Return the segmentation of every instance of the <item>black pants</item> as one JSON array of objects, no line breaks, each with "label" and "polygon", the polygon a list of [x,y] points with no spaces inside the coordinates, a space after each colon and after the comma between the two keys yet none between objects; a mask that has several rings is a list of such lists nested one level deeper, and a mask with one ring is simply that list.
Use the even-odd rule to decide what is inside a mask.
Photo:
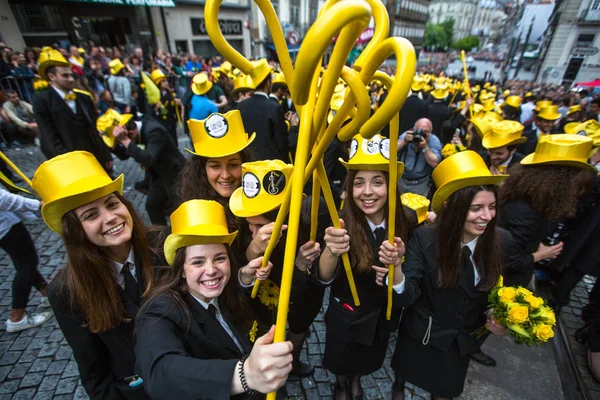
[{"label": "black pants", "polygon": [[8,233],[0,240],[0,246],[10,257],[16,269],[16,274],[12,284],[13,294],[12,292],[13,300],[12,305],[13,309],[22,309],[26,308],[32,286],[41,291],[46,287],[47,283],[37,269],[38,263],[38,256],[34,244],[30,235],[24,224],[21,222],[12,227]]},{"label": "black pants", "polygon": [[168,212],[167,208],[169,204],[169,195],[166,189],[159,183],[150,178],[149,190],[147,195],[146,204],[146,209],[152,224],[166,225],[166,218],[165,216]]}]

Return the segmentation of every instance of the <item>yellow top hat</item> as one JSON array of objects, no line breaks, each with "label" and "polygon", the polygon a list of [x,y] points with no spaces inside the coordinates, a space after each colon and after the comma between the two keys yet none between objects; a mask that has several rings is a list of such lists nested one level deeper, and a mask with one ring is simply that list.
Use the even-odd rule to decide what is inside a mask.
[{"label": "yellow top hat", "polygon": [[238,92],[239,91],[244,91],[253,90],[253,83],[251,77],[248,75],[241,74],[233,79],[233,83],[234,89],[232,90],[232,94],[234,94]]},{"label": "yellow top hat", "polygon": [[551,120],[553,121],[561,118],[562,116],[558,111],[558,106],[546,106],[548,107],[544,107],[538,112],[537,117],[543,119],[547,120]]},{"label": "yellow top hat", "polygon": [[600,132],[600,122],[593,120],[589,120],[582,123],[574,122],[566,124],[564,129],[566,134],[576,134],[584,136],[592,136],[599,132]]},{"label": "yellow top hat", "polygon": [[195,152],[185,149],[192,154],[210,158],[216,158],[238,153],[245,148],[255,139],[256,133],[252,133],[249,139],[245,130],[239,110],[231,110],[225,114],[215,113],[203,120],[197,120],[191,119],[187,121],[193,143]]},{"label": "yellow top hat", "polygon": [[67,212],[112,193],[117,192],[122,194],[123,188],[123,174],[113,181],[91,153],[83,151],[75,151],[57,156],[41,164],[36,171],[32,180],[32,186],[45,203],[42,209],[42,216],[47,225],[56,233],[61,234],[62,230],[62,218]]},{"label": "yellow top hat", "polygon": [[503,102],[503,106],[510,106],[515,108],[519,108],[521,106],[522,102],[522,100],[520,96],[516,96],[514,95],[506,98],[504,104]]},{"label": "yellow top hat", "polygon": [[105,113],[97,119],[97,130],[102,133],[102,138],[104,142],[108,147],[113,148],[115,142],[115,138],[112,134],[113,128],[116,126],[122,126],[126,125],[133,116],[132,114],[121,114],[113,109],[108,109]]},{"label": "yellow top hat", "polygon": [[483,137],[482,146],[487,149],[491,149],[524,143],[528,140],[522,136],[524,126],[518,122],[510,120],[505,120],[503,121],[494,123],[491,128],[491,131]]},{"label": "yellow top hat", "polygon": [[490,99],[487,99],[482,102],[483,110],[486,111],[491,111],[495,109],[495,102],[493,98],[488,98]]},{"label": "yellow top hat", "polygon": [[283,73],[279,73],[279,72],[273,74],[273,84],[278,83],[283,84],[287,86],[287,82]]},{"label": "yellow top hat", "polygon": [[[327,121],[329,125],[337,113],[342,106],[344,101],[345,96],[344,92],[339,92],[341,93],[334,93],[330,102],[330,110],[328,114]],[[350,118],[351,117],[347,115],[346,120]]]},{"label": "yellow top hat", "polygon": [[265,58],[258,59],[260,60],[250,62],[253,64],[253,68],[249,75],[250,75],[253,83],[253,89],[254,89],[271,74],[273,69]]},{"label": "yellow top hat", "polygon": [[116,59],[111,60],[108,65],[110,69],[110,73],[113,75],[116,75],[125,67],[123,63],[122,63],[120,59],[116,58]]},{"label": "yellow top hat", "polygon": [[224,207],[219,202],[208,200],[190,200],[180,205],[170,216],[171,226],[171,233],[166,239],[164,245],[164,253],[169,266],[173,263],[176,255],[176,251],[180,248],[201,244],[227,244],[231,246],[238,232],[229,233]]},{"label": "yellow top hat", "polygon": [[434,98],[438,100],[442,100],[446,98],[448,96],[448,92],[447,88],[442,88],[440,89],[436,89],[431,92],[431,94]]},{"label": "yellow top hat", "polygon": [[532,97],[533,95],[533,93],[531,92],[527,92],[524,96],[524,98]]},{"label": "yellow top hat", "polygon": [[213,84],[205,73],[198,73],[193,77],[192,84],[192,92],[196,95],[204,95],[212,88]]},{"label": "yellow top hat", "polygon": [[484,116],[480,117],[475,117],[471,118],[471,122],[475,130],[479,137],[483,139],[487,135],[491,132],[492,125],[496,122],[493,119],[487,118]]},{"label": "yellow top hat", "polygon": [[82,54],[86,53],[86,50],[84,48],[80,47],[78,49],[78,53]]},{"label": "yellow top hat", "polygon": [[508,89],[504,91],[503,94],[505,97],[509,96],[511,92],[510,93],[510,89],[509,91]]},{"label": "yellow top hat", "polygon": [[422,91],[426,92],[430,92],[432,89],[432,88],[429,84],[425,84],[422,89]]},{"label": "yellow top hat", "polygon": [[38,59],[38,73],[42,79],[47,80],[46,71],[49,67],[55,66],[70,67],[71,65],[58,50],[53,49],[49,47],[44,47],[41,52]]},{"label": "yellow top hat", "polygon": [[291,181],[293,170],[293,165],[287,164],[280,160],[263,160],[261,161],[251,162],[242,164],[242,182],[241,187],[237,188],[230,197],[229,206],[234,215],[241,218],[257,216],[273,210],[280,206],[284,199],[286,190],[291,186]]},{"label": "yellow top hat", "polygon": [[[349,155],[349,161],[347,162],[340,158],[339,160],[347,170],[366,170],[389,171],[389,152],[390,140],[378,134],[369,139],[365,139],[360,135],[355,135],[351,141]],[[397,162],[398,179],[402,175],[405,165],[401,162]]]},{"label": "yellow top hat", "polygon": [[413,80],[411,86],[411,90],[414,92],[420,91],[422,90],[426,83],[423,79],[418,76],[415,76]]},{"label": "yellow top hat", "polygon": [[156,69],[152,71],[150,75],[151,80],[157,85],[165,79],[166,79],[166,75],[160,69]]},{"label": "yellow top hat", "polygon": [[484,117],[491,120],[495,122],[499,122],[503,120],[502,116],[498,113],[495,111],[487,111],[489,112],[485,112]]},{"label": "yellow top hat", "polygon": [[433,211],[437,213],[449,196],[460,189],[472,186],[492,185],[496,185],[503,181],[508,175],[492,175],[489,169],[480,155],[473,151],[467,150],[452,155],[440,162],[433,172],[432,176],[437,188],[433,198]]},{"label": "yellow top hat", "polygon": [[536,102],[536,106],[534,110],[534,111],[538,112],[542,110],[541,109],[545,107],[552,106],[552,101],[545,100],[541,100],[541,101]]},{"label": "yellow top hat", "polygon": [[587,162],[589,154],[592,149],[593,139],[584,136],[569,134],[554,134],[540,136],[534,153],[527,155],[520,163],[524,165],[549,164],[560,165],[565,165],[583,168],[589,168],[595,171],[595,168]]},{"label": "yellow top hat", "polygon": [[569,108],[567,112],[567,116],[568,115],[572,114],[576,112],[582,111],[582,109],[580,105],[576,105],[569,107]]},{"label": "yellow top hat", "polygon": [[479,92],[480,90],[480,85],[477,85],[473,87],[471,91],[474,92]]},{"label": "yellow top hat", "polygon": [[485,89],[489,88],[491,84],[489,83],[491,82],[485,82],[483,86]]},{"label": "yellow top hat", "polygon": [[228,74],[232,72],[232,64],[228,61],[224,61],[220,66],[221,71],[222,71]]},{"label": "yellow top hat", "polygon": [[415,211],[417,215],[418,224],[420,224],[426,220],[430,203],[430,200],[423,196],[413,193],[405,193],[401,195],[401,200],[403,205],[408,207]]},{"label": "yellow top hat", "polygon": [[492,85],[490,88],[490,90],[494,93],[496,93],[497,89],[496,85]]}]

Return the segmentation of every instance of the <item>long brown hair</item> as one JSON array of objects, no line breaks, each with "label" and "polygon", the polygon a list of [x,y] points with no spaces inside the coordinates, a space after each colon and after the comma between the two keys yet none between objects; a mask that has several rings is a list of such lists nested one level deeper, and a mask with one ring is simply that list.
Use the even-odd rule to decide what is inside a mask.
[{"label": "long brown hair", "polygon": [[[62,223],[62,235],[67,254],[67,266],[60,271],[55,279],[63,290],[68,290],[70,297],[70,307],[73,312],[81,314],[90,331],[94,333],[103,332],[115,328],[125,321],[130,321],[125,313],[117,283],[114,277],[114,270],[111,265],[112,261],[107,257],[100,247],[93,244],[88,238],[80,221],[73,210],[64,215]],[[126,207],[130,213],[133,221],[131,243],[136,253],[136,267],[142,270],[146,284],[143,296],[147,295],[153,284],[154,272],[151,262],[151,256],[144,228],[144,224],[130,202],[119,194],[115,193],[118,198]]]},{"label": "long brown hair", "polygon": [[[492,192],[498,200],[497,188],[493,186],[472,186],[458,190],[449,196],[436,221],[437,235],[436,252],[438,279],[437,285],[444,288],[455,287],[458,283],[461,261],[461,252],[464,227],[471,204],[476,194],[482,191]],[[489,290],[495,285],[503,269],[503,263],[501,255],[499,240],[496,230],[496,216],[488,224],[483,234],[479,236],[473,257],[477,269],[485,280],[479,283],[478,290]],[[481,274],[482,265],[486,273]]]},{"label": "long brown hair", "polygon": [[[181,204],[187,201],[196,199],[211,200],[217,201],[225,208],[228,227],[231,232],[239,229],[239,223],[237,217],[229,210],[229,199],[222,196],[210,185],[206,172],[206,168],[209,158],[195,155],[186,160],[186,161],[178,176],[174,189],[178,197]],[[239,152],[243,164],[252,160],[250,150],[247,148]]]},{"label": "long brown hair", "polygon": [[[346,199],[343,216],[345,227],[350,237],[350,249],[349,254],[352,260],[352,268],[358,272],[362,273],[366,273],[372,270],[371,268],[374,263],[373,252],[368,240],[366,240],[368,234],[365,228],[367,226],[367,218],[358,207],[355,202],[353,196],[353,190],[354,180],[359,170],[349,170],[344,185],[344,190],[346,193]],[[408,212],[402,204],[400,196],[400,190],[398,186],[397,190],[396,203],[397,204],[395,220],[396,228],[395,236],[400,237],[405,244],[408,240],[410,235],[416,226],[416,222],[414,216]],[[389,209],[388,201],[386,201],[384,208],[385,219],[387,220]],[[381,172],[385,178],[387,187],[389,192],[389,177],[387,172]]]},{"label": "long brown hair", "polygon": [[595,176],[594,171],[565,165],[547,165],[517,165],[512,168],[510,176],[505,180],[500,190],[500,205],[515,199],[521,199],[527,202],[546,219],[553,221],[575,217],[578,200],[584,193],[590,189],[594,182]]},{"label": "long brown hair", "polygon": [[[142,314],[157,296],[166,295],[173,299],[177,308],[185,314],[188,320],[188,330],[191,319],[188,307],[183,300],[188,294],[188,286],[186,281],[183,277],[183,271],[186,257],[187,247],[183,247],[178,249],[174,260],[171,266],[162,267],[157,282],[148,295],[148,299],[139,311]],[[237,283],[238,271],[239,269],[232,254],[230,247],[224,243],[230,263],[230,277],[222,293],[219,297],[219,303],[225,305],[231,312],[235,324],[245,329],[250,329],[252,312],[244,294],[238,287]],[[171,310],[167,310],[164,314],[168,314]]]}]

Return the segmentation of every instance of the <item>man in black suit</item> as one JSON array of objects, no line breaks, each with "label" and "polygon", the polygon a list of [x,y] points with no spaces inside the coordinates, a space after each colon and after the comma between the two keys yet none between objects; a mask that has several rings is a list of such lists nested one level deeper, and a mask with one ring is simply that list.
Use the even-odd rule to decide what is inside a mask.
[{"label": "man in black suit", "polygon": [[543,107],[537,114],[535,118],[535,129],[524,131],[523,136],[527,138],[527,141],[518,146],[518,151],[526,156],[534,152],[540,136],[557,132],[554,128],[555,121],[561,118],[561,114],[558,111],[558,106],[549,106],[547,107]]},{"label": "man in black suit", "polygon": [[82,92],[74,93],[72,89],[74,84],[73,73],[70,67],[64,64],[45,66],[40,62],[40,75],[47,78],[50,83],[50,88],[37,94],[34,101],[34,113],[40,132],[41,149],[45,156],[49,159],[61,154],[77,150],[83,150],[92,153],[108,173],[112,172],[112,158],[109,150],[104,144],[96,128],[97,113],[92,98]]},{"label": "man in black suit", "polygon": [[406,100],[400,111],[400,125],[399,132],[405,132],[409,130],[413,127],[417,120],[428,117],[428,106],[425,101],[420,98],[419,95],[421,88],[413,82],[411,94]]},{"label": "man in black suit", "polygon": [[[170,136],[168,131],[158,122],[150,119],[139,121],[130,120],[125,126],[114,126],[113,134],[117,140],[113,151],[120,159],[134,158],[147,172],[150,176],[149,189],[146,202],[146,208],[152,224],[159,224],[166,225],[166,216],[172,212],[177,205],[172,188],[180,170],[185,160]],[[144,145],[145,149],[140,148],[138,144]]]},{"label": "man in black suit", "polygon": [[245,129],[248,133],[256,132],[256,138],[250,146],[255,160],[260,160],[279,159],[288,163],[288,133],[284,115],[281,105],[270,99],[269,95],[272,82],[271,69],[265,69],[262,75],[256,76],[256,81],[260,81],[257,85],[253,96],[237,105],[240,111]]},{"label": "man in black suit", "polygon": [[433,127],[432,133],[435,134],[438,138],[442,138],[443,129],[443,125],[445,121],[449,120],[451,116],[451,112],[449,108],[442,102],[447,97],[448,93],[446,89],[437,89],[431,92],[431,96],[434,98],[433,103],[429,104],[427,111],[428,118],[431,122]]}]

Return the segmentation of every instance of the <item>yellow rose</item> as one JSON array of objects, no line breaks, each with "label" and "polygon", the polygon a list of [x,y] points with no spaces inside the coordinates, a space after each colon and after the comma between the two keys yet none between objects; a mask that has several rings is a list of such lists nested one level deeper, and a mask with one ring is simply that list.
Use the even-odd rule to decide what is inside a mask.
[{"label": "yellow rose", "polygon": [[529,290],[525,288],[521,287],[520,287],[516,290],[518,294],[521,294],[525,296],[533,296],[533,293]]},{"label": "yellow rose", "polygon": [[514,288],[510,287],[503,287],[498,290],[498,294],[499,298],[502,303],[509,303],[513,301],[517,293],[517,292]]},{"label": "yellow rose", "polygon": [[508,305],[508,317],[509,321],[516,323],[521,323],[527,321],[528,317],[528,307],[521,305],[517,303],[513,303]]},{"label": "yellow rose", "polygon": [[543,307],[540,312],[539,314],[542,318],[546,320],[546,322],[552,325],[555,325],[556,323],[555,315],[553,310],[547,307]]},{"label": "yellow rose", "polygon": [[552,328],[548,325],[544,324],[541,324],[533,326],[533,333],[536,338],[544,342],[545,342],[550,338],[554,337],[554,332]]},{"label": "yellow rose", "polygon": [[542,305],[543,305],[544,301],[543,299],[532,295],[526,295],[525,298],[524,298],[527,303],[534,309]]}]

